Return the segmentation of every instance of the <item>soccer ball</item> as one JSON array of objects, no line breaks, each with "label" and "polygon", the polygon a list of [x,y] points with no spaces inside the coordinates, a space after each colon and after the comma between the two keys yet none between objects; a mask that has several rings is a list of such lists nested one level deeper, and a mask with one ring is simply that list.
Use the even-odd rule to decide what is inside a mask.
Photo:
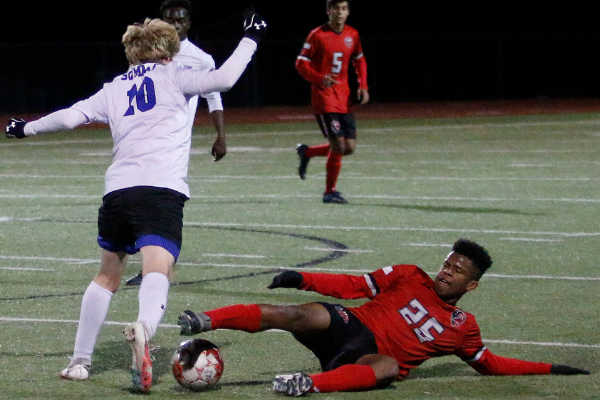
[{"label": "soccer ball", "polygon": [[187,389],[194,391],[201,391],[216,385],[222,375],[224,366],[222,357],[216,345],[209,341],[202,339],[191,339],[181,343],[172,358],[172,370],[175,378],[180,385]]}]

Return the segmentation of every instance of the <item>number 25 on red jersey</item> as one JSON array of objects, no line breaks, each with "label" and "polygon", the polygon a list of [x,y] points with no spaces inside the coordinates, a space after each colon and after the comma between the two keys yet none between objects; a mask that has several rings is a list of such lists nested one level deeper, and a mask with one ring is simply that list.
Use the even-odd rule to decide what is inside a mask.
[{"label": "number 25 on red jersey", "polygon": [[[429,311],[416,299],[412,299],[409,304],[398,311],[402,316],[409,326],[417,325],[429,315]],[[441,335],[444,331],[444,327],[433,317],[431,317],[426,319],[424,323],[412,329],[421,343],[435,341],[434,331]]]}]

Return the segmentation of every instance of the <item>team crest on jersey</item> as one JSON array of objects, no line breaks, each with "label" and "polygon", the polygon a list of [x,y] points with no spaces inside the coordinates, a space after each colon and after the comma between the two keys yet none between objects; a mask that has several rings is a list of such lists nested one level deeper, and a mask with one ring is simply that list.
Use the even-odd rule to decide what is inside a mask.
[{"label": "team crest on jersey", "polygon": [[353,44],[353,39],[350,37],[346,37],[344,40],[345,43],[348,48],[352,48]]},{"label": "team crest on jersey", "polygon": [[343,308],[339,306],[335,306],[335,308],[338,313],[342,318],[345,324],[349,324],[349,318],[348,314]]},{"label": "team crest on jersey", "polygon": [[451,318],[451,325],[454,327],[460,327],[467,319],[467,317],[465,313],[461,310],[458,309],[453,311]]}]

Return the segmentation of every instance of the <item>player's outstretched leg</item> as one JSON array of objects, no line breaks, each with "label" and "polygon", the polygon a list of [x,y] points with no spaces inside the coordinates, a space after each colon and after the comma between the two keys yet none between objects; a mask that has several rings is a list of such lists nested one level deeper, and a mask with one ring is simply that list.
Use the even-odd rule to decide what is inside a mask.
[{"label": "player's outstretched leg", "polygon": [[308,145],[304,144],[298,144],[296,148],[296,151],[298,155],[299,159],[299,164],[298,171],[299,177],[303,180],[307,179],[306,178],[306,173],[308,164],[310,160],[310,158],[306,156],[305,152],[308,148]]},{"label": "player's outstretched leg", "polygon": [[132,365],[131,369],[132,377],[132,382],[135,388],[139,389],[142,393],[147,393],[152,385],[152,364],[149,352],[148,342],[143,324],[139,322],[135,322],[128,325],[123,332],[124,336],[131,346],[132,352]]},{"label": "player's outstretched leg", "polygon": [[211,329],[211,318],[207,315],[203,313],[196,313],[192,311],[188,310],[184,310],[180,315],[178,319],[178,324],[181,328],[180,335],[192,335],[212,330]]},{"label": "player's outstretched leg", "polygon": [[61,378],[71,380],[87,380],[89,377],[89,372],[91,365],[91,360],[82,358],[78,358],[76,359],[72,359],[68,366],[60,373]]}]

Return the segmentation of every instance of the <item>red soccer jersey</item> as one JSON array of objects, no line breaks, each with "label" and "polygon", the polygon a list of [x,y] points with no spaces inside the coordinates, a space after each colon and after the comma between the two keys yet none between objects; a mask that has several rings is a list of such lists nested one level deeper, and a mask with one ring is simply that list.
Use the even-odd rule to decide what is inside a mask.
[{"label": "red soccer jersey", "polygon": [[456,355],[465,361],[482,374],[503,375],[544,374],[550,373],[550,364],[530,362],[495,356],[483,344],[478,325],[473,315],[442,301],[434,290],[434,282],[423,270],[413,265],[395,265],[378,270],[368,275],[358,276],[310,273],[302,273],[304,280],[300,289],[316,291],[323,294],[346,299],[366,297],[373,300],[349,310],[373,332],[380,354],[388,355],[396,359],[400,367],[399,378],[405,378],[411,369],[421,364],[429,358],[448,355]]},{"label": "red soccer jersey", "polygon": [[[359,87],[367,89],[367,80],[366,63],[363,53],[358,30],[346,25],[341,33],[336,33],[328,25],[324,25],[311,31],[307,38],[302,50],[296,61],[296,68],[302,77],[311,83],[311,98],[314,114],[333,113],[348,113],[348,106],[350,91],[348,80],[348,73],[349,63],[353,63],[356,69]],[[328,88],[322,86],[323,77],[328,74],[334,76],[338,83]]]}]

